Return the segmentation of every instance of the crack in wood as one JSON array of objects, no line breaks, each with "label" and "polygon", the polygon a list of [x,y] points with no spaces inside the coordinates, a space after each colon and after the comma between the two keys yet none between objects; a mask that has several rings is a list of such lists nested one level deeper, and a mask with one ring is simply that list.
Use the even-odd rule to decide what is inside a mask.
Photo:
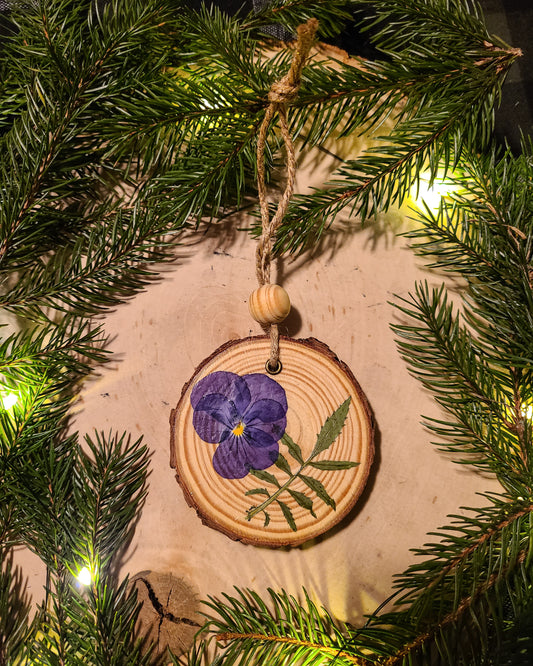
[{"label": "crack in wood", "polygon": [[[194,627],[200,627],[201,625],[193,620],[185,617],[178,617],[171,612],[165,609],[157,597],[151,583],[145,578],[141,578],[137,579],[144,584],[147,590],[148,596],[156,613],[160,616],[159,618],[158,635],[163,621],[164,619],[176,624],[185,624]],[[167,599],[167,606],[170,600],[171,592],[170,590]]]}]

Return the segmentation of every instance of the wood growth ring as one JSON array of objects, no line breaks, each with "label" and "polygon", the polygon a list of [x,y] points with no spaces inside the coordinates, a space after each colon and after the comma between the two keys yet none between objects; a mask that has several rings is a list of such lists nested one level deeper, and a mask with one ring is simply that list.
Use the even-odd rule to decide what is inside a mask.
[{"label": "wood growth ring", "polygon": [[[227,342],[199,365],[190,381],[184,387],[176,408],[171,412],[170,461],[188,504],[196,510],[203,523],[222,532],[231,538],[249,544],[274,547],[299,545],[326,532],[350,512],[365,486],[374,454],[373,423],[367,400],[351,371],[326,345],[315,339],[298,340],[282,337],[280,343],[282,370],[275,378],[285,391],[288,407],[286,413],[286,432],[301,449],[302,456],[306,459],[311,453],[324,422],[344,402],[350,397],[346,419],[340,433],[328,450],[319,454],[315,461],[339,460],[357,462],[358,466],[342,469],[305,469],[305,475],[314,477],[327,491],[334,502],[328,504],[315,495],[311,514],[286,491],[278,497],[290,508],[296,527],[291,527],[276,502],[269,509],[268,525],[259,514],[247,520],[250,507],[261,503],[262,497],[252,493],[265,484],[250,473],[243,478],[222,478],[213,467],[213,456],[217,445],[202,440],[193,426],[194,409],[191,403],[191,393],[200,380],[215,372],[234,373],[242,377],[256,372],[265,375],[265,359],[269,357],[270,341],[267,335]],[[290,487],[295,495],[302,493],[312,498],[314,494],[301,478],[296,478]],[[287,473],[273,465],[264,471],[275,476],[281,487],[287,479]],[[281,454],[287,449],[281,440],[279,448]]]}]

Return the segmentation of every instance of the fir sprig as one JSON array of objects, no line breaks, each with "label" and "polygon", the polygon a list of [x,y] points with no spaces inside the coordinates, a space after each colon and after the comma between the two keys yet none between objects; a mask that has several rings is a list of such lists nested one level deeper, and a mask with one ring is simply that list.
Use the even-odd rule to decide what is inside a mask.
[{"label": "fir sprig", "polygon": [[[326,188],[318,188],[314,194],[297,197],[293,203],[293,213],[288,216],[278,236],[278,251],[298,251],[308,242],[317,242],[335,217],[343,211],[349,215],[359,214],[363,220],[394,204],[400,205],[418,181],[422,170],[429,168],[432,179],[440,168],[445,171],[459,161],[464,146],[478,148],[485,145],[491,134],[493,109],[499,97],[506,72],[521,52],[490,36],[479,16],[469,15],[467,3],[455,3],[453,7],[441,2],[430,3],[422,1],[408,4],[401,1],[375,4],[371,14],[379,26],[374,35],[375,44],[387,53],[387,59],[351,67],[351,94],[357,106],[346,114],[345,136],[356,128],[376,125],[396,108],[395,128],[364,154],[341,165]],[[311,136],[325,137],[324,120],[332,114],[330,104],[323,100],[318,108],[318,117],[313,124]],[[467,92],[462,88],[465,77],[471,81]],[[299,102],[304,104],[305,84]],[[413,28],[412,15],[416,15],[416,29]],[[344,73],[350,71],[350,65],[343,65]],[[343,101],[342,86],[337,89]],[[317,78],[315,67],[311,77]]]},{"label": "fir sprig", "polygon": [[164,238],[164,231],[154,219],[154,213],[138,206],[131,210],[120,210],[97,222],[71,245],[57,250],[44,261],[34,264],[32,272],[25,273],[13,288],[0,298],[0,307],[36,319],[49,319],[50,310],[80,315],[97,313],[114,305],[139,291],[147,284],[154,273],[149,264],[169,260],[169,241]]},{"label": "fir sprig", "polygon": [[[278,249],[296,251],[309,240],[317,240],[340,211],[359,212],[363,218],[395,203],[401,203],[428,163],[434,177],[438,164],[454,165],[460,157],[463,145],[483,145],[490,133],[492,111],[508,68],[520,54],[518,50],[494,42],[479,16],[469,16],[466,5],[447,7],[444,3],[428,4],[419,0],[416,4],[418,39],[409,51],[404,40],[393,58],[389,48],[386,59],[367,63],[339,63],[336,67],[313,61],[304,72],[299,95],[290,112],[291,132],[311,145],[319,145],[339,127],[343,136],[377,125],[396,110],[396,126],[391,135],[383,138],[381,145],[361,157],[347,161],[326,188],[295,200],[292,213],[278,234]],[[173,79],[146,91],[143,105],[125,104],[114,133],[123,154],[131,143],[145,148],[145,168],[170,167],[151,190],[152,198],[168,202],[168,215],[179,216],[182,210],[191,218],[211,217],[226,206],[238,206],[255,175],[254,158],[255,135],[267,105],[269,86],[287,70],[287,57],[283,52],[267,60],[259,56],[260,40],[246,21],[229,18],[216,10],[204,10],[199,14],[186,15],[180,30],[183,65],[169,72]],[[391,9],[381,5],[375,11],[380,21]],[[407,30],[412,30],[410,21],[400,16],[396,22]],[[279,139],[273,134],[272,154],[279,150]],[[267,173],[273,165],[271,157],[267,154]],[[419,46],[426,38],[433,48]],[[461,24],[462,13],[470,19]],[[395,11],[401,16],[401,1]],[[379,30],[374,40],[379,45]]]},{"label": "fir sprig", "polygon": [[223,595],[222,599],[210,597],[206,604],[212,612],[208,617],[208,629],[216,634],[217,643],[226,644],[222,649],[221,663],[228,666],[239,662],[243,657],[249,661],[277,663],[288,658],[294,661],[305,659],[306,664],[321,664],[335,661],[341,664],[365,664],[356,656],[343,653],[344,631],[349,629],[346,625],[339,627],[325,609],[317,607],[305,592],[305,602],[301,605],[295,598],[287,594],[268,590],[268,603],[253,591],[236,589],[237,596]]},{"label": "fir sprig", "polygon": [[528,493],[532,483],[531,426],[528,411],[532,396],[531,306],[533,299],[530,278],[531,244],[531,143],[525,142],[523,154],[516,159],[508,152],[497,160],[495,150],[484,157],[471,157],[456,178],[462,189],[448,202],[442,202],[439,216],[428,210],[420,216],[424,227],[409,233],[416,251],[429,260],[433,267],[461,275],[467,282],[462,309],[454,314],[443,287],[432,291],[420,284],[408,300],[399,301],[400,310],[410,319],[404,324],[396,325],[400,349],[415,375],[436,394],[438,400],[452,418],[427,421],[429,427],[447,441],[446,447],[475,453],[477,462],[492,468],[504,485],[518,494]]},{"label": "fir sprig", "polygon": [[[495,377],[493,369],[470,331],[459,323],[443,287],[430,291],[427,284],[421,284],[408,302],[406,298],[398,303],[399,310],[410,317],[410,324],[393,326],[399,337],[398,346],[404,359],[408,362],[414,375],[433,392],[439,403],[454,418],[447,423],[441,419],[426,419],[426,423],[434,433],[454,439],[446,447],[457,453],[459,461],[469,460],[483,469],[501,470],[503,465],[507,473],[512,472],[522,479],[527,472],[522,459],[516,424],[516,416],[512,388],[512,377],[506,368],[500,368],[500,377]],[[469,458],[461,454],[474,453],[474,457]],[[415,325],[414,320],[420,321],[419,327]]]},{"label": "fir sprig", "polygon": [[[441,540],[414,552],[424,558],[423,563],[412,565],[398,580],[397,586],[403,590],[403,596],[397,603],[400,610],[373,619],[368,626],[379,625],[397,627],[411,626],[414,637],[384,663],[388,666],[411,663],[414,658],[424,663],[440,652],[440,663],[483,663],[499,650],[498,646],[513,623],[529,606],[531,571],[529,564],[531,553],[530,527],[532,507],[530,501],[524,499],[515,503],[508,497],[493,497],[488,508],[470,512],[468,516],[455,516],[454,524],[435,534]],[[453,636],[460,631],[461,641],[454,642]]]},{"label": "fir sprig", "polygon": [[[31,457],[32,474],[27,469],[22,477],[21,465],[9,467],[9,476],[4,477],[4,487],[14,499],[18,508],[16,512],[17,537],[46,562],[49,574],[47,597],[33,628],[33,640],[27,647],[30,657],[52,664],[55,657],[63,658],[65,663],[81,664],[126,663],[124,654],[138,655],[139,647],[134,644],[133,629],[138,609],[135,598],[127,589],[127,580],[115,587],[111,579],[110,558],[127,543],[128,533],[144,496],[147,465],[147,450],[140,442],[130,443],[125,437],[97,435],[95,441],[87,437],[88,451],[82,451],[74,437],[48,448],[34,451]],[[75,577],[86,566],[93,579],[88,593],[82,593]]]},{"label": "fir sprig", "polygon": [[74,477],[73,499],[78,510],[75,540],[80,557],[84,557],[92,570],[108,566],[109,560],[116,551],[119,544],[128,543],[128,532],[131,528],[133,520],[146,494],[145,483],[148,460],[147,448],[141,445],[141,440],[131,443],[126,436],[106,436],[97,433],[95,440],[88,436],[85,440],[87,451],[79,455]]},{"label": "fir sprig", "polygon": [[286,28],[289,32],[295,30],[297,26],[315,17],[319,22],[319,35],[323,38],[329,38],[338,34],[346,23],[352,20],[351,6],[353,7],[353,0],[315,0],[311,4],[305,0],[273,0],[272,2],[266,3],[255,13],[247,17],[243,25],[247,28],[253,28],[260,30],[273,23],[281,25]]},{"label": "fir sprig", "polygon": [[0,615],[0,664],[4,665],[13,663],[16,657],[21,651],[28,634],[28,620],[30,613],[30,602],[25,591],[25,583],[21,569],[13,564],[13,554],[5,550],[0,541],[0,607],[2,611]]},{"label": "fir sprig", "polygon": [[[488,497],[490,504],[484,509],[472,510],[465,516],[452,516],[454,523],[435,534],[440,540],[414,552],[423,558],[423,563],[412,565],[396,582],[402,597],[396,601],[396,610],[370,617],[366,625],[360,629],[344,626],[340,631],[331,627],[332,618],[327,613],[322,616],[310,606],[309,597],[304,591],[305,603],[301,605],[285,593],[269,592],[272,608],[258,594],[239,590],[236,598],[225,595],[225,599],[211,599],[207,604],[211,611],[207,627],[216,634],[217,641],[229,643],[220,650],[220,663],[231,664],[238,658],[306,657],[311,663],[320,658],[323,663],[384,664],[388,666],[417,663],[481,663],[499,650],[497,646],[515,622],[529,608],[531,576],[531,501],[525,498],[515,503],[508,497]],[[454,641],[459,630],[461,641]]]}]

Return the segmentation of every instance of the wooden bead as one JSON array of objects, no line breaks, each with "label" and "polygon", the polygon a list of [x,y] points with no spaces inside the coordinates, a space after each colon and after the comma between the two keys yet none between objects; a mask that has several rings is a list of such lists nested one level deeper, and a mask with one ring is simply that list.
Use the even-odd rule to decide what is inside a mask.
[{"label": "wooden bead", "polygon": [[285,319],[289,313],[291,306],[289,297],[286,291],[278,285],[274,284],[265,284],[257,289],[250,295],[249,302],[249,310],[252,317],[258,322],[263,325],[269,325],[279,323]]}]

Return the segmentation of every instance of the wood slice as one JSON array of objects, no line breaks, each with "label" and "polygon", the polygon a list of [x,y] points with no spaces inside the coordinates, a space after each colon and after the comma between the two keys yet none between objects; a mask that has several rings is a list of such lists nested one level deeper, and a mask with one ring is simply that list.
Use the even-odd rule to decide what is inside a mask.
[{"label": "wood slice", "polygon": [[[262,512],[247,521],[247,511],[265,499],[261,494],[245,495],[249,491],[264,487],[265,483],[251,474],[239,479],[223,479],[213,468],[213,455],[217,445],[207,443],[199,437],[193,426],[193,409],[190,398],[194,386],[203,378],[216,371],[230,372],[242,376],[254,373],[266,374],[265,363],[269,357],[270,341],[268,335],[227,342],[201,363],[183,390],[176,408],[171,413],[170,464],[175,470],[188,505],[193,506],[204,523],[243,543],[273,547],[298,545],[327,531],[336,524],[351,510],[365,486],[374,454],[372,417],[366,398],[352,373],[326,345],[315,339],[297,340],[281,337],[280,344],[281,373],[273,377],[285,390],[288,405],[286,433],[300,446],[304,460],[310,455],[324,422],[350,395],[351,401],[344,427],[329,449],[321,453],[315,460],[338,460],[358,462],[359,466],[338,470],[325,470],[306,467],[304,474],[320,482],[334,501],[336,508],[321,500],[300,477],[289,486],[295,494],[303,493],[313,500],[314,516],[286,491],[278,497],[290,508],[296,524],[296,532],[289,524],[280,505],[273,501],[267,509],[270,520],[265,526]],[[288,475],[273,464],[266,471],[276,477],[281,486],[288,480]],[[299,463],[288,454],[287,446],[280,442],[280,452],[289,460],[292,473],[299,469]]]},{"label": "wood slice", "polygon": [[144,571],[138,573],[131,578],[130,585],[137,590],[137,598],[142,604],[137,621],[136,629],[138,636],[143,638],[146,650],[152,645],[157,655],[165,655],[168,647],[177,656],[181,655],[188,651],[193,644],[194,636],[204,622],[199,613],[200,602],[196,593],[188,582],[169,573]]}]

